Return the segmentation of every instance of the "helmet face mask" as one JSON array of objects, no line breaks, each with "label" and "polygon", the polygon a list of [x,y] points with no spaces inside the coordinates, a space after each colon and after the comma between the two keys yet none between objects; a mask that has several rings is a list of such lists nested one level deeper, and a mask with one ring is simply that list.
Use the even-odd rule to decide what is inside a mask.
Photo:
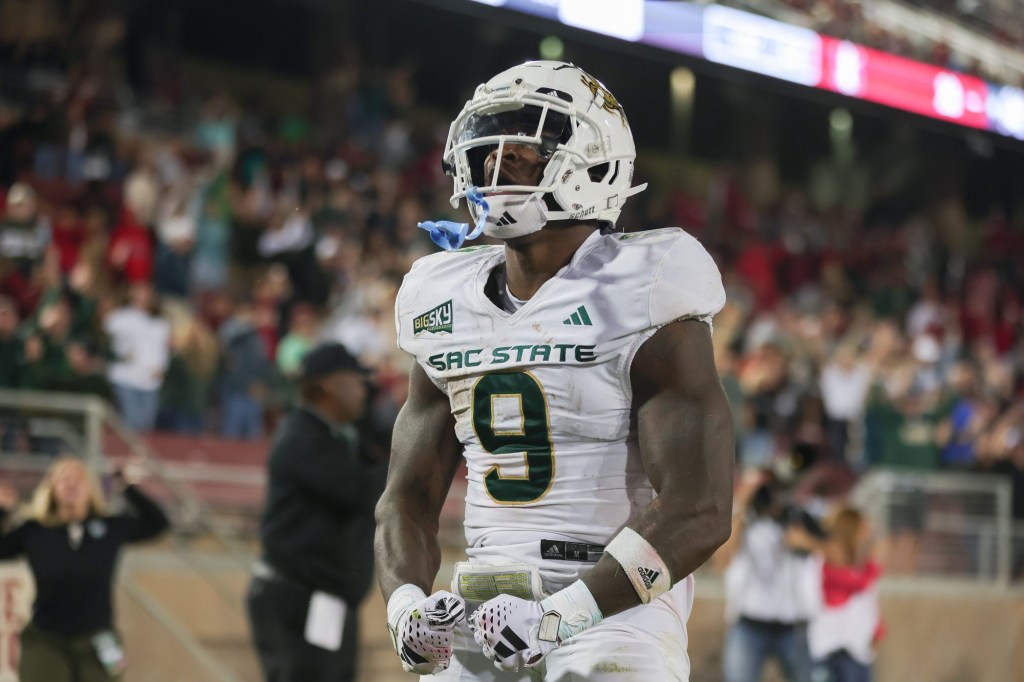
[{"label": "helmet face mask", "polygon": [[[455,208],[470,189],[477,186],[484,197],[505,194],[536,194],[549,207],[548,220],[595,220],[614,225],[625,198],[642,190],[645,186],[630,188],[636,151],[625,115],[617,101],[599,82],[575,66],[560,62],[543,61],[526,63],[503,72],[478,87],[474,95],[451,126],[443,160],[446,171],[454,177],[454,192],[450,201]],[[527,145],[546,161],[541,178],[533,184],[502,184],[524,179],[501,169],[509,145]],[[485,159],[496,151],[495,166],[489,178],[484,175]],[[467,201],[474,220],[480,218],[480,206]]]},{"label": "helmet face mask", "polygon": [[494,184],[501,173],[502,152],[497,155],[497,163],[492,181],[488,182],[485,173],[484,164],[487,157],[501,146],[503,153],[507,147],[514,144],[530,147],[538,157],[549,161],[559,145],[565,142],[571,134],[568,116],[561,112],[546,110],[535,105],[523,105],[516,109],[485,114],[474,114],[467,119],[459,141],[460,148],[464,149],[469,168],[469,173],[471,184],[481,188]]}]

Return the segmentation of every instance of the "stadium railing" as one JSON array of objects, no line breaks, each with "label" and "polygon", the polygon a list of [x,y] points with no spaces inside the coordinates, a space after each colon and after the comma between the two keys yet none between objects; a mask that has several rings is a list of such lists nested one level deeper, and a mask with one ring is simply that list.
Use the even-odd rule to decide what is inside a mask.
[{"label": "stadium railing", "polygon": [[963,472],[909,472],[889,470],[875,470],[864,474],[854,493],[854,501],[870,518],[880,539],[892,547],[904,537],[913,545],[913,575],[964,579],[1007,587],[1014,578],[1014,544],[1024,542],[1024,527],[1014,527],[1012,515],[1012,490],[1010,481],[1001,476]]}]

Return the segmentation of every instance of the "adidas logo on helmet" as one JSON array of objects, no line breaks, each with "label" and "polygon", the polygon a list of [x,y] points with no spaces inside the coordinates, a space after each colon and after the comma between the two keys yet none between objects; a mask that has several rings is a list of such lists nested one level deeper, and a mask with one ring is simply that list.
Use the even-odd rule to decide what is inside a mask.
[{"label": "adidas logo on helmet", "polygon": [[496,223],[499,226],[506,226],[516,224],[518,221],[514,219],[512,215],[507,211],[505,211]]}]

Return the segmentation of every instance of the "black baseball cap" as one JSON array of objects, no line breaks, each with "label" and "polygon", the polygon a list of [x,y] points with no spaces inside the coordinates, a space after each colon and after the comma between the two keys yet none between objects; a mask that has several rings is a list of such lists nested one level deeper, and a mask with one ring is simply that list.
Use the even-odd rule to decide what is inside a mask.
[{"label": "black baseball cap", "polygon": [[319,345],[309,350],[301,360],[297,378],[304,381],[317,380],[338,372],[347,371],[356,372],[366,376],[370,375],[371,371],[360,363],[342,344],[333,342]]}]

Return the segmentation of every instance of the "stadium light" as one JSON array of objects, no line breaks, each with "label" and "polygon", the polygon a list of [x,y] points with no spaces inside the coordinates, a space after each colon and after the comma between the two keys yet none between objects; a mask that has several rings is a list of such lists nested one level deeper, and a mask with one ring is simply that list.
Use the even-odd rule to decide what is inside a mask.
[{"label": "stadium light", "polygon": [[562,60],[564,53],[564,43],[556,36],[546,36],[540,41],[539,48],[539,54],[542,59],[558,61]]},{"label": "stadium light", "polygon": [[829,117],[830,128],[835,132],[839,134],[848,134],[852,131],[853,123],[852,117],[846,109],[838,108],[831,111]]},{"label": "stadium light", "polygon": [[854,159],[854,147],[852,138],[853,118],[849,111],[843,108],[836,108],[829,113],[829,135],[834,160],[840,164],[846,165]]},{"label": "stadium light", "polygon": [[685,67],[675,67],[670,74],[670,85],[672,120],[672,142],[673,150],[679,154],[684,154],[688,151],[696,81],[694,72],[690,69]]},{"label": "stadium light", "polygon": [[558,14],[559,20],[567,25],[630,41],[637,41],[644,35],[645,8],[643,0],[560,0]]}]

